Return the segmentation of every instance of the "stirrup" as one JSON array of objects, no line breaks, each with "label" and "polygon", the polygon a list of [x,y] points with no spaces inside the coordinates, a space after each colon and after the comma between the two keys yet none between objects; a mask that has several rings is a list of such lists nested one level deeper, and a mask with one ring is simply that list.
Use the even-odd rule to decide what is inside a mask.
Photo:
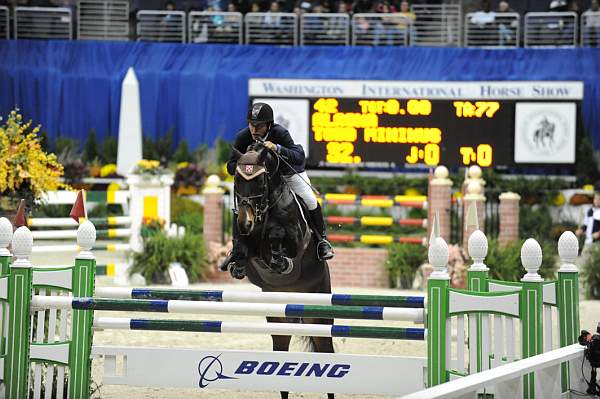
[{"label": "stirrup", "polygon": [[335,253],[332,246],[327,239],[322,239],[317,245],[317,253],[319,260],[328,260],[332,259],[335,255]]}]

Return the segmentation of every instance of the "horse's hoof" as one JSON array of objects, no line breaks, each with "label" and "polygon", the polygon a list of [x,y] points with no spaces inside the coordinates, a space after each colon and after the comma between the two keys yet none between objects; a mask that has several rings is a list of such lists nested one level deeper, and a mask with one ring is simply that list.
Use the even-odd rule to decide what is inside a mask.
[{"label": "horse's hoof", "polygon": [[281,274],[286,275],[290,273],[293,269],[293,262],[291,258],[285,257],[284,256],[284,260],[285,260],[287,264],[285,268],[281,271]]},{"label": "horse's hoof", "polygon": [[270,271],[273,273],[285,275],[290,273],[293,268],[293,263],[292,259],[284,256],[274,257],[271,262],[271,266]]},{"label": "horse's hoof", "polygon": [[237,264],[235,262],[231,262],[228,266],[228,269],[232,277],[238,279],[242,279],[246,277],[246,274],[245,267]]}]

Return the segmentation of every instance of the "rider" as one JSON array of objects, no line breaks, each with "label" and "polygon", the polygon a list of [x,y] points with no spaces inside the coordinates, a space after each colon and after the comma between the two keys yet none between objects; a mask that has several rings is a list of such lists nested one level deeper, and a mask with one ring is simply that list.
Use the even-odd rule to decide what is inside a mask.
[{"label": "rider", "polygon": [[[240,153],[245,153],[248,146],[256,141],[262,141],[265,147],[279,155],[285,162],[280,163],[280,173],[291,189],[296,195],[302,198],[309,210],[311,225],[322,238],[317,247],[319,259],[326,260],[333,258],[334,252],[331,244],[327,241],[326,228],[321,208],[310,185],[310,181],[304,168],[305,162],[305,155],[302,146],[294,143],[289,131],[279,124],[274,123],[273,110],[267,103],[255,103],[249,109],[247,117],[248,126],[237,133],[234,146]],[[234,262],[235,247],[239,240],[239,235],[236,223],[233,223],[233,242],[234,248],[221,265],[221,270],[231,270],[230,264]],[[234,175],[238,158],[233,150],[227,165],[227,170],[230,175]]]}]

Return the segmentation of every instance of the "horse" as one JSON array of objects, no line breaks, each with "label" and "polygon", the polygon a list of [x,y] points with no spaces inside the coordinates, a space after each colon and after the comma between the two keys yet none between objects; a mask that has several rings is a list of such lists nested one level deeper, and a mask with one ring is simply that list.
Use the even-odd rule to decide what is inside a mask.
[{"label": "horse", "polygon": [[[317,257],[317,245],[318,241],[301,209],[302,206],[282,177],[279,170],[279,158],[259,143],[251,145],[246,153],[237,152],[238,159],[234,179],[234,188],[237,211],[236,221],[240,237],[238,243],[244,255],[236,262],[245,269],[245,273],[250,282],[266,292],[288,292],[331,293],[330,273],[327,263]],[[333,324],[333,319],[267,317],[267,322],[296,322],[314,324]],[[334,353],[332,337],[310,337],[310,342],[317,352]],[[272,335],[273,351],[288,351],[292,336]],[[288,392],[281,391],[281,399],[288,399]],[[334,393],[328,393],[328,399],[334,399]]]},{"label": "horse", "polygon": [[540,123],[539,128],[535,131],[533,139],[534,143],[539,147],[545,147],[553,145],[554,141],[554,137],[555,125],[547,120],[545,117]]}]

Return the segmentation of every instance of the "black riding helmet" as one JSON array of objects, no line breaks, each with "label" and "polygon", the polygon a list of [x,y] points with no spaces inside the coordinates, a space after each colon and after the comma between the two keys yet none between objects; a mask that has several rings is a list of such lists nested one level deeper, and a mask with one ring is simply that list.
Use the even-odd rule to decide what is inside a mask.
[{"label": "black riding helmet", "polygon": [[248,122],[257,124],[258,123],[272,123],[274,120],[274,115],[273,110],[269,104],[259,102],[255,103],[249,108],[247,118]]}]

